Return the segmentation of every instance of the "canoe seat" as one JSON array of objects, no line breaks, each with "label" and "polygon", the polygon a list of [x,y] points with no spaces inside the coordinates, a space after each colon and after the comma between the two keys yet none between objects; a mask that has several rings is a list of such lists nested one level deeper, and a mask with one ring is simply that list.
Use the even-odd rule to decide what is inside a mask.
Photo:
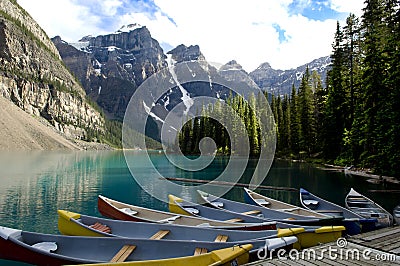
[{"label": "canoe seat", "polygon": [[226,235],[219,235],[215,238],[214,242],[227,242],[228,238],[228,236]]},{"label": "canoe seat", "polygon": [[250,210],[252,211],[243,212],[242,214],[246,215],[250,215],[262,213],[261,212],[260,210]]},{"label": "canoe seat", "polygon": [[199,210],[195,208],[189,207],[184,207],[184,210],[192,214],[196,214],[195,215],[199,214]]},{"label": "canoe seat", "polygon": [[239,218],[232,218],[234,219],[225,220],[225,222],[229,222],[233,223],[238,222],[243,222],[243,219]]},{"label": "canoe seat", "polygon": [[110,261],[111,262],[121,262],[125,261],[130,254],[135,250],[136,246],[134,245],[124,245]]},{"label": "canoe seat", "polygon": [[348,200],[348,203],[357,203],[355,204],[359,203],[366,204],[370,203],[369,201],[361,199],[352,199]]},{"label": "canoe seat", "polygon": [[271,204],[269,203],[271,202],[269,202],[264,199],[254,199],[257,204],[265,206],[264,205],[266,206]]},{"label": "canoe seat", "polygon": [[161,223],[171,223],[175,221],[176,220],[181,217],[180,215],[176,215],[176,216],[171,217],[161,220],[158,221]]},{"label": "canoe seat", "polygon": [[95,223],[95,224],[88,226],[91,228],[95,230],[110,234],[111,232],[111,228],[106,225],[102,224],[98,222]]},{"label": "canoe seat", "polygon": [[153,240],[158,240],[163,238],[168,234],[169,234],[170,231],[168,230],[161,230],[159,231],[152,236],[149,238]]},{"label": "canoe seat", "polygon": [[303,203],[307,206],[317,206],[319,203],[319,201],[315,200],[303,200]]},{"label": "canoe seat", "polygon": [[364,199],[365,201],[365,197],[361,196],[354,196],[356,195],[352,196],[350,196],[349,194],[348,199]]},{"label": "canoe seat", "polygon": [[57,250],[58,247],[57,246],[56,242],[39,242],[37,243],[32,245],[32,247],[39,249],[43,251],[49,252],[53,252]]},{"label": "canoe seat", "polygon": [[119,210],[129,215],[137,215],[138,213],[138,212],[133,210],[129,208],[123,208],[119,209]]},{"label": "canoe seat", "polygon": [[224,205],[223,202],[213,201],[215,202],[211,202],[211,206],[212,205],[215,207],[219,208],[223,208]]},{"label": "canoe seat", "polygon": [[194,254],[194,256],[204,254],[208,252],[209,251],[205,248],[196,248]]}]

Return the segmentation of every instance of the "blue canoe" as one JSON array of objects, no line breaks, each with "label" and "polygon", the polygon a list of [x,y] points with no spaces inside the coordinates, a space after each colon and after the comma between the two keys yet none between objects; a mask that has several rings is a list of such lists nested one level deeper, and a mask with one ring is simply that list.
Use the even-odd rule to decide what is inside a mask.
[{"label": "blue canoe", "polygon": [[300,190],[300,201],[303,206],[308,209],[321,213],[334,216],[341,216],[345,218],[343,222],[346,228],[346,233],[350,235],[358,234],[362,232],[366,232],[371,231],[376,229],[376,219],[368,219],[363,217],[352,211],[333,203],[323,199],[317,196],[302,188]]},{"label": "blue canoe", "polygon": [[294,225],[307,226],[314,226],[337,225],[342,225],[341,220],[343,218],[325,216],[327,217],[320,217],[299,215],[294,213],[278,211],[278,210],[269,209],[262,207],[220,198],[205,192],[197,190],[202,200],[207,203],[211,206],[215,208],[228,211],[233,212],[240,214],[246,214],[251,217],[256,217],[265,221],[274,221],[282,223],[289,223]]},{"label": "blue canoe", "polygon": [[393,223],[393,216],[382,207],[370,199],[351,188],[350,192],[347,195],[345,199],[345,204],[348,209],[367,219],[377,219],[376,226],[377,228],[381,228],[391,226]]}]

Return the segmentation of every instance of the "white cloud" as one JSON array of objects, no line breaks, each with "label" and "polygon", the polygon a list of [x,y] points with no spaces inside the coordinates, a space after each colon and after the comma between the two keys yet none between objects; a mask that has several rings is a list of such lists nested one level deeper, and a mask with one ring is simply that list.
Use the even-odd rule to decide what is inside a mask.
[{"label": "white cloud", "polygon": [[117,15],[117,9],[122,6],[122,2],[118,0],[105,0],[103,1],[102,2],[101,9],[104,14],[108,16],[113,16]]},{"label": "white cloud", "polygon": [[332,2],[332,9],[342,12],[352,13],[360,17],[362,14],[362,10],[364,6],[364,1],[354,0],[331,0]]},{"label": "white cloud", "polygon": [[51,37],[59,35],[64,39],[68,41],[76,41],[82,36],[100,32],[99,28],[96,27],[97,23],[101,18],[91,13],[89,9],[74,3],[74,1],[68,0],[39,0],[35,1],[27,0],[18,0],[19,4],[30,13],[30,14],[46,32]]},{"label": "white cloud", "polygon": [[[149,3],[144,1],[130,5],[130,9],[125,9],[125,14],[118,14],[119,8],[123,4],[128,7],[127,0],[89,0],[82,2],[75,0],[19,0],[20,4],[40,23],[50,36],[60,35],[64,39],[68,41],[74,41],[85,35],[91,35],[103,34],[107,31],[104,27],[104,21],[108,18],[108,31],[117,29],[122,25],[136,22],[148,27],[153,37],[161,43],[167,43],[175,46],[182,43],[187,45],[198,44],[208,60],[221,63],[225,63],[232,59],[236,59],[247,71],[251,71],[264,62],[268,62],[275,68],[285,69],[298,66],[318,57],[331,54],[331,45],[336,26],[336,20],[316,21],[289,12],[289,6],[294,0],[251,0],[243,1],[221,0],[204,0],[200,1],[178,0],[153,0],[158,7],[154,14],[139,13],[141,9],[152,10]],[[330,0],[331,8],[339,12],[354,13],[360,16],[363,5],[363,0]],[[273,26],[277,25],[285,31],[286,41],[279,43],[279,34]],[[302,0],[301,5],[307,4],[311,0]],[[96,13],[92,8],[97,6]]]}]

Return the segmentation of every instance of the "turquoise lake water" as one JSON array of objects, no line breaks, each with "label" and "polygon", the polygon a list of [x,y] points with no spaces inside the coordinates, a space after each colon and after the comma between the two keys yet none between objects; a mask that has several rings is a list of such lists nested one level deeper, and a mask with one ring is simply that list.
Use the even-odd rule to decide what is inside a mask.
[{"label": "turquoise lake water", "polygon": [[[100,216],[97,207],[97,196],[101,194],[120,201],[161,210],[167,210],[167,204],[152,197],[139,186],[132,176],[127,166],[123,152],[117,151],[109,151],[95,152],[56,152],[4,153],[0,154],[0,225],[30,231],[57,234],[57,209],[63,209],[94,216]],[[370,197],[390,211],[400,202],[399,194],[393,193],[373,193],[368,190],[385,189],[382,185],[371,184],[361,177],[346,176],[342,173],[328,171],[324,171],[304,163],[292,163],[284,161],[275,161],[263,185],[267,185],[298,188],[302,187],[307,189],[311,192],[340,205],[344,205],[344,198],[351,187]],[[218,176],[224,169],[228,161],[226,157],[217,157],[209,167],[199,172],[188,172],[175,168],[162,154],[154,153],[150,156],[153,163],[163,176],[200,179],[212,179]],[[298,193],[285,191],[257,190],[259,192],[298,205]],[[146,167],[140,168],[140,163],[144,152],[133,152],[128,155],[130,160],[138,163],[138,170],[151,174],[154,170]],[[239,182],[245,183],[249,182],[257,162],[250,159],[247,169]],[[235,186],[226,196],[226,198],[243,201],[243,189]],[[154,182],[146,187],[151,190],[163,190]],[[0,260],[0,265],[25,265],[23,264]],[[168,191],[165,192],[167,198]]]}]

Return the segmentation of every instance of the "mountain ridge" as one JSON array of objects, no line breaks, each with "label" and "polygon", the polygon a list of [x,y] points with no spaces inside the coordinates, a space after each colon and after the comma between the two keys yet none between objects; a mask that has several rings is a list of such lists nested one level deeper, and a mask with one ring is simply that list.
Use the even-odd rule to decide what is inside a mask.
[{"label": "mountain ridge", "polygon": [[266,91],[272,94],[279,95],[290,94],[293,84],[298,90],[303,74],[308,66],[310,72],[315,71],[320,75],[324,87],[325,83],[327,72],[330,68],[330,62],[331,64],[330,56],[325,56],[313,60],[296,68],[285,70],[276,69],[272,68],[268,62],[263,63],[256,69],[249,73],[250,76],[262,90]]}]

